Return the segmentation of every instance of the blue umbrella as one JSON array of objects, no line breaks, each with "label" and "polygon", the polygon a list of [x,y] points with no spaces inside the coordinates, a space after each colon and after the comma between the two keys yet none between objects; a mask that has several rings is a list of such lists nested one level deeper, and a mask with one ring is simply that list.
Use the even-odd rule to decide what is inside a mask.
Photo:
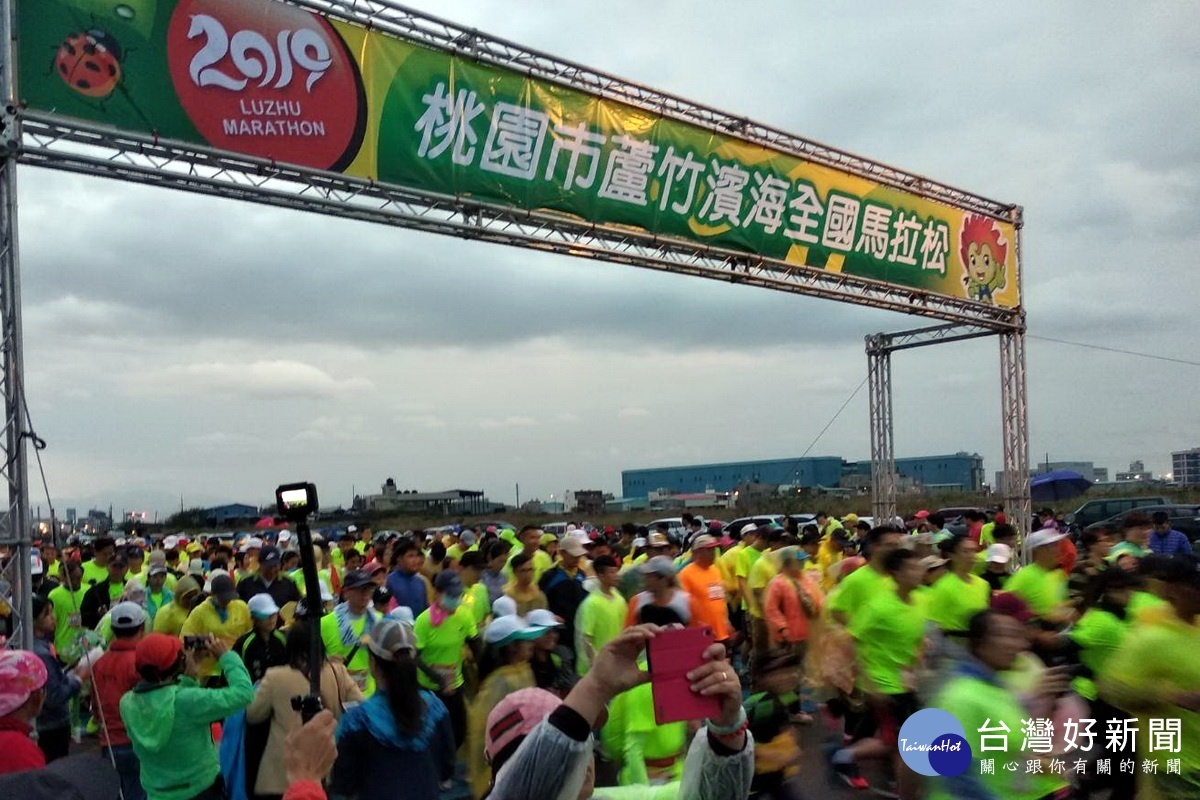
[{"label": "blue umbrella", "polygon": [[1031,499],[1038,502],[1062,500],[1073,498],[1084,493],[1092,486],[1092,482],[1077,472],[1066,470],[1058,470],[1035,476],[1030,482]]}]

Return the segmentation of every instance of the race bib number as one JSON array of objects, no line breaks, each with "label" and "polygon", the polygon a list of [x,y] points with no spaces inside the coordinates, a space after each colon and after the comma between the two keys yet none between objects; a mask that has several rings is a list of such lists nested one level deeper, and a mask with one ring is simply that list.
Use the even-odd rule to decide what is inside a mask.
[{"label": "race bib number", "polygon": [[368,671],[348,671],[351,677],[360,690],[365,692],[367,686],[369,675]]},{"label": "race bib number", "polygon": [[724,600],[726,596],[724,588],[721,583],[711,583],[708,588],[708,596],[710,600]]}]

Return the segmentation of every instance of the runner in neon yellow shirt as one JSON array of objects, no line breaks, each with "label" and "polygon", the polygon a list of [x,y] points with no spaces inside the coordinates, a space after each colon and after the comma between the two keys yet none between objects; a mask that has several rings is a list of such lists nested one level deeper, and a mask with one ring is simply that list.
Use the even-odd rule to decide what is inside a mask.
[{"label": "runner in neon yellow shirt", "polygon": [[930,619],[947,634],[965,634],[971,617],[988,607],[992,590],[987,582],[973,572],[978,545],[968,536],[956,537],[947,544],[950,563],[950,570],[924,592]]},{"label": "runner in neon yellow shirt", "polygon": [[[870,704],[876,714],[877,727],[875,734],[836,751],[831,758],[835,771],[849,781],[862,780],[856,769],[859,761],[869,759],[890,759],[897,778],[900,797],[915,797],[920,779],[902,762],[897,746],[899,729],[919,707],[915,691],[927,614],[921,597],[914,591],[922,584],[926,570],[920,557],[912,550],[896,547],[884,557],[884,567],[893,585],[867,601],[865,606],[854,614],[847,629],[854,639],[859,668],[858,688],[870,696]],[[865,566],[850,577],[869,569]]]},{"label": "runner in neon yellow shirt", "polygon": [[619,566],[611,556],[600,556],[593,565],[599,587],[585,598],[577,611],[575,628],[577,663],[577,673],[581,676],[586,675],[595,653],[611,640],[619,635],[624,628],[627,611],[626,601],[616,589],[620,579]]},{"label": "runner in neon yellow shirt", "polygon": [[908,534],[885,528],[875,528],[868,534],[864,543],[864,554],[868,561],[867,565],[856,570],[841,581],[836,591],[829,596],[828,608],[834,619],[843,624],[849,624],[855,615],[869,603],[872,598],[894,589],[894,583],[884,568],[884,563],[889,553],[900,547]]},{"label": "runner in neon yellow shirt", "polygon": [[1166,757],[1179,760],[1178,774],[1173,774],[1161,765],[1156,773],[1138,775],[1147,796],[1158,798],[1200,798],[1200,660],[1196,656],[1200,649],[1200,575],[1194,559],[1176,558],[1162,576],[1175,615],[1156,624],[1135,624],[1121,646],[1108,662],[1106,674],[1098,677],[1100,696],[1114,705],[1139,717],[1139,753],[1148,752],[1150,720],[1180,720],[1179,751]]},{"label": "runner in neon yellow shirt", "polygon": [[1058,543],[1067,534],[1051,529],[1043,529],[1030,534],[1026,543],[1032,554],[1032,562],[1018,569],[1004,586],[1004,590],[1020,597],[1040,619],[1051,622],[1063,622],[1068,619],[1070,611],[1068,604],[1067,577],[1059,565]]}]

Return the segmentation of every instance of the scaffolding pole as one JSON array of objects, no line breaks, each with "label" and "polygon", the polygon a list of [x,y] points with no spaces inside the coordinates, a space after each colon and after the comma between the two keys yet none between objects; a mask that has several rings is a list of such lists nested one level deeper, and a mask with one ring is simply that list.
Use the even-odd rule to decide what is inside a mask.
[{"label": "scaffolding pole", "polygon": [[896,515],[896,494],[891,377],[891,350],[887,347],[887,334],[877,334],[866,337],[870,415],[871,470],[872,494],[872,511],[876,524],[882,524]]},{"label": "scaffolding pole", "polygon": [[20,121],[17,115],[15,61],[15,8],[13,0],[0,0],[0,92],[4,105],[0,119],[3,150],[0,154],[0,344],[0,355],[3,359],[2,386],[5,415],[4,456],[3,472],[8,491],[8,509],[0,528],[0,545],[8,545],[11,555],[0,576],[0,583],[7,584],[14,625],[8,645],[32,650],[32,586],[26,446],[26,419],[24,399],[20,281],[18,252],[17,195],[17,156],[21,140]]}]

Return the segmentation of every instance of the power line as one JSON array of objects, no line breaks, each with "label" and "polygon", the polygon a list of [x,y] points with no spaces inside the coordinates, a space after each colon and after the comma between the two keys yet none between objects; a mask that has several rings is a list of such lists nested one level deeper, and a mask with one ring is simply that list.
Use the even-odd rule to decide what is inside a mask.
[{"label": "power line", "polygon": [[853,400],[867,382],[869,378],[864,378],[832,417],[821,430],[799,458],[798,457],[797,462],[805,458],[822,437],[838,418],[840,415]]},{"label": "power line", "polygon": [[1185,365],[1200,367],[1200,362],[1167,356],[1141,352],[1094,344],[1064,340],[1050,337],[1027,334],[1029,339],[1033,339],[1108,352]]}]

